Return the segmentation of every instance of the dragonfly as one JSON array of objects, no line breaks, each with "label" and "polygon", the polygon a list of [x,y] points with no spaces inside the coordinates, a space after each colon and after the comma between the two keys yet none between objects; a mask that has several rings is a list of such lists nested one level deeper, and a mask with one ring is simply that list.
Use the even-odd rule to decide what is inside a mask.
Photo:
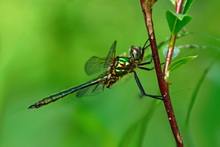
[{"label": "dragonfly", "polygon": [[149,71],[155,68],[151,68],[143,67],[143,66],[151,63],[152,61],[152,57],[151,60],[147,62],[143,62],[145,51],[150,45],[147,45],[148,39],[145,43],[143,47],[137,47],[132,45],[130,48],[129,54],[128,56],[124,55],[116,56],[116,47],[117,41],[114,41],[110,49],[106,58],[102,58],[95,56],[92,57],[86,62],[85,67],[85,71],[87,75],[91,75],[99,72],[100,71],[104,70],[106,71],[96,78],[88,82],[82,84],[78,86],[75,86],[57,93],[50,95],[35,103],[28,107],[29,109],[36,108],[49,104],[49,103],[57,101],[57,100],[75,92],[77,92],[75,96],[79,98],[90,95],[94,95],[104,91],[105,88],[111,88],[113,84],[114,84],[127,74],[134,73],[134,78],[143,96],[147,96],[151,98],[159,99],[163,99],[162,96],[153,95],[149,94],[146,93],[141,83],[135,70],[137,68]]}]

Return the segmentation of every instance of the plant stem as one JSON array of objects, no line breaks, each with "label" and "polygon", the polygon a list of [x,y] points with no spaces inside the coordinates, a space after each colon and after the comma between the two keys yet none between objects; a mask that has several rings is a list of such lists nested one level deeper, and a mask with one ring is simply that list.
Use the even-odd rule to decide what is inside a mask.
[{"label": "plant stem", "polygon": [[[176,40],[177,34],[174,34],[172,31],[171,34],[169,43],[168,50],[166,57],[166,59],[164,67],[164,76],[166,76],[168,72],[168,68],[171,62],[174,48]],[[182,5],[184,0],[176,0],[175,3],[176,1],[175,10],[178,15],[179,14],[182,12]],[[165,80],[168,82],[168,79]]]},{"label": "plant stem", "polygon": [[[141,5],[144,16],[146,27],[148,32],[148,36],[149,38],[151,47],[153,59],[154,61],[157,78],[160,90],[161,93],[164,99],[164,104],[167,114],[170,125],[177,145],[177,147],[183,147],[183,143],[178,127],[173,109],[169,93],[169,83],[165,81],[164,76],[164,75],[162,72],[160,61],[158,53],[157,45],[156,41],[155,36],[153,25],[152,14],[152,8],[156,0],[148,0],[147,2],[144,0],[140,0]],[[176,38],[172,38],[174,39],[174,41],[171,42],[175,44],[175,39]],[[172,58],[172,53],[171,51],[171,56]],[[171,61],[171,58],[170,59],[169,57],[170,61]]]},{"label": "plant stem", "polygon": [[[166,60],[164,66],[164,70],[163,74],[164,72],[164,77],[167,77],[168,69],[169,66],[171,62],[174,48],[176,40],[176,38],[177,36],[172,33],[171,34],[171,35],[168,47],[168,51],[166,56]],[[168,82],[168,80],[169,79],[165,78],[166,82]]]}]

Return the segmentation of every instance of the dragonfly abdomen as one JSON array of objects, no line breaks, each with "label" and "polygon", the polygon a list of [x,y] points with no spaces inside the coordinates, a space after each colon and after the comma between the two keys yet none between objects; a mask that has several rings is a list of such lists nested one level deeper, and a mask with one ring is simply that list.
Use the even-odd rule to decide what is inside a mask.
[{"label": "dragonfly abdomen", "polygon": [[44,105],[46,105],[59,99],[68,95],[77,91],[81,89],[83,89],[96,84],[100,82],[101,82],[102,79],[100,78],[96,78],[98,79],[95,79],[91,81],[80,85],[75,87],[70,88],[66,90],[64,90],[58,93],[54,94],[42,99],[42,100],[39,101],[28,107],[30,109],[34,108],[38,108]]},{"label": "dragonfly abdomen", "polygon": [[36,108],[38,108],[44,105],[46,105],[59,99],[73,92],[75,92],[70,89],[68,90],[66,90],[52,95],[45,98],[44,98],[36,103],[30,106],[29,109]]}]

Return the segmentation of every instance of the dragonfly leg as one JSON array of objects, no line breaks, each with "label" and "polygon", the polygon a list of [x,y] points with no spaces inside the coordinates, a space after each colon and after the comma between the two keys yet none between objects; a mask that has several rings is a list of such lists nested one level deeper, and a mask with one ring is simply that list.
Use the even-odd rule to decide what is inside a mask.
[{"label": "dragonfly leg", "polygon": [[148,38],[146,41],[147,42],[145,42],[143,47],[142,48],[142,52],[141,59],[143,60],[145,52],[145,51],[150,45],[151,44],[147,45],[147,44],[149,40]]},{"label": "dragonfly leg", "polygon": [[149,96],[147,97],[158,99],[163,100],[163,97],[161,96],[154,95],[148,94],[146,93],[138,77],[136,72],[134,71],[133,70],[134,74],[134,77],[139,88],[141,92],[144,96]]},{"label": "dragonfly leg", "polygon": [[[149,71],[155,69],[155,67],[150,68],[144,67],[141,66],[145,65],[153,63],[152,62],[152,57],[151,60],[147,62],[145,62],[138,64],[138,68]],[[161,65],[165,64],[163,63],[159,64]]]},{"label": "dragonfly leg", "polygon": [[151,64],[152,62],[152,57],[150,61],[138,64],[138,68],[149,71],[154,69],[154,66],[153,68],[141,67],[144,65]]},{"label": "dragonfly leg", "polygon": [[144,50],[147,49],[150,45],[151,44],[147,45],[147,44],[149,40],[149,37],[144,44],[145,45],[141,48]]},{"label": "dragonfly leg", "polygon": [[150,60],[151,61],[145,62],[138,64],[139,66],[151,64],[152,62],[152,56]]},{"label": "dragonfly leg", "polygon": [[149,71],[154,69],[154,67],[152,68],[140,67],[138,67],[138,68]]}]

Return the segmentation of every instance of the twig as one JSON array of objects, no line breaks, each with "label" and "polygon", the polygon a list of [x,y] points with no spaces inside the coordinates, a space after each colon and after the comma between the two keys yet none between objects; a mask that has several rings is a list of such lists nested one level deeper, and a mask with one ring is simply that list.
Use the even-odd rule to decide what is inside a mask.
[{"label": "twig", "polygon": [[[170,37],[169,45],[168,47],[168,51],[166,57],[166,59],[164,67],[164,75],[167,75],[168,71],[168,68],[171,62],[174,48],[177,37],[178,36],[172,33]],[[175,10],[177,14],[180,14],[182,11],[182,5],[184,0],[178,0],[174,1],[176,2]]]},{"label": "twig", "polygon": [[164,104],[167,114],[168,118],[173,134],[176,141],[177,147],[183,147],[183,143],[178,127],[174,113],[170,97],[169,92],[169,83],[166,82],[164,78],[164,74],[162,72],[160,61],[158,53],[157,45],[156,41],[155,36],[153,25],[152,16],[152,8],[156,0],[148,0],[147,2],[144,0],[140,0],[141,5],[144,16],[144,17],[149,38],[152,52],[157,77],[160,90],[161,93],[164,99]]}]

